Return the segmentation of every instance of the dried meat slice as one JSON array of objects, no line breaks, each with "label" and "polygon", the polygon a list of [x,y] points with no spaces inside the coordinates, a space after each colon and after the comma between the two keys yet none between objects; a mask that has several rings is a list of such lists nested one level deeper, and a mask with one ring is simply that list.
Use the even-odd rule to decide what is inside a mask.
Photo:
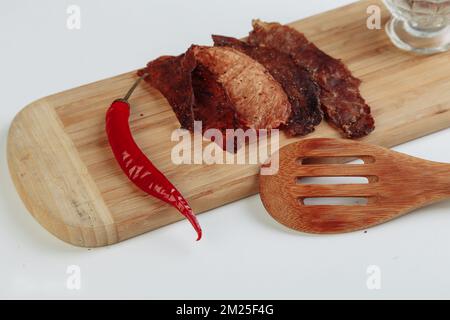
[{"label": "dried meat slice", "polygon": [[313,78],[319,85],[321,89],[320,94],[321,105],[327,120],[347,137],[352,138],[358,138],[369,134],[374,128],[374,120],[371,115],[371,110],[359,93],[360,80],[354,77],[345,65],[339,60],[333,58],[319,49],[312,43],[308,41],[304,35],[293,28],[276,23],[266,23],[256,19],[253,23],[253,31],[250,33],[247,41],[251,44],[261,46],[277,49],[293,57],[296,63],[308,69],[311,73]]},{"label": "dried meat slice", "polygon": [[222,85],[231,101],[237,114],[237,118],[242,127],[246,127],[256,129],[265,129],[278,128],[281,124],[286,124],[291,113],[291,106],[288,98],[281,85],[272,76],[265,67],[245,54],[239,51],[229,47],[217,47],[193,46],[187,51],[192,51],[198,63],[203,66],[213,74],[217,76],[217,81]]},{"label": "dried meat slice", "polygon": [[195,100],[191,74],[196,66],[196,62],[192,56],[183,55],[177,56],[162,56],[148,63],[146,67],[138,71],[138,75],[148,74],[145,80],[149,82],[152,86],[159,90],[168,101],[175,113],[180,123],[181,127],[189,130],[193,130],[194,118],[193,108]]},{"label": "dried meat slice", "polygon": [[237,128],[237,123],[234,108],[224,89],[217,81],[217,77],[210,72],[196,61],[192,51],[188,51],[187,53],[179,56],[164,56],[152,61],[148,63],[147,67],[138,71],[138,75],[148,74],[145,80],[162,93],[168,101],[175,113],[180,123],[182,128],[193,130],[194,120],[202,122],[202,129],[204,131],[210,128],[216,128],[223,131],[228,128]]},{"label": "dried meat slice", "polygon": [[234,107],[223,87],[221,85],[217,80],[217,76],[212,73],[202,65],[198,65],[194,70],[192,76],[192,82],[195,98],[195,104],[193,108],[195,120],[202,122],[202,128],[203,132],[209,129],[217,129],[224,133],[226,129],[234,129],[239,128],[239,124]]},{"label": "dried meat slice", "polygon": [[305,135],[313,131],[316,126],[322,121],[322,112],[320,108],[319,95],[319,89],[317,85],[311,78],[309,72],[295,63],[291,56],[278,50],[271,48],[251,45],[235,38],[216,35],[212,36],[215,46],[222,46],[231,47],[244,53],[263,65],[269,72],[282,86],[288,97],[292,107],[292,111],[285,128],[290,135]]}]

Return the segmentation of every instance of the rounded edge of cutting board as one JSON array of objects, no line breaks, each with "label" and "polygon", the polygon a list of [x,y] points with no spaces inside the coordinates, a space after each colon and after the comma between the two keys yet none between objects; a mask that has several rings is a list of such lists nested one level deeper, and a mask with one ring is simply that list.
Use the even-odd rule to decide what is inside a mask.
[{"label": "rounded edge of cutting board", "polygon": [[17,191],[29,212],[47,230],[60,239],[75,246],[86,247],[96,247],[108,245],[118,242],[118,232],[113,218],[87,168],[82,161],[74,144],[67,134],[54,108],[43,98],[28,105],[17,114],[11,124],[8,135],[7,144],[7,155],[9,171]]}]

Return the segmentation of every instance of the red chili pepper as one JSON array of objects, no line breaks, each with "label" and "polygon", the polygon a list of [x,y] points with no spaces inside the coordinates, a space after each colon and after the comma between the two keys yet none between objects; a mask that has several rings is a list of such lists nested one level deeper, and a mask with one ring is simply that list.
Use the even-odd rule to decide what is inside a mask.
[{"label": "red chili pepper", "polygon": [[201,239],[202,231],[197,219],[188,203],[178,190],[172,184],[153,164],[140,149],[133,139],[129,125],[130,106],[128,99],[142,78],[148,76],[144,73],[135,83],[124,98],[116,100],[112,103],[106,114],[106,131],[110,145],[115,157],[123,171],[127,176],[135,185],[148,194],[160,199],[173,206],[188,219],[196,231],[198,236],[197,241]]}]

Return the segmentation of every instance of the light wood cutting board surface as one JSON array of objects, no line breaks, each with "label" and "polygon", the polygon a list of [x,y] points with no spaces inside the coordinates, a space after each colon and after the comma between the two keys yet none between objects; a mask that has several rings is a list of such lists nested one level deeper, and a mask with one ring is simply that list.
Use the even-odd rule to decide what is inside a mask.
[{"label": "light wood cutting board surface", "polygon": [[[61,239],[74,245],[90,247],[112,244],[182,219],[179,213],[161,201],[146,195],[133,186],[119,168],[108,145],[104,129],[104,118],[106,110],[114,99],[122,97],[136,78],[135,71],[42,98],[30,104],[17,115],[11,126],[8,139],[8,161],[11,174],[18,192],[31,214],[48,230]],[[320,48],[331,55],[344,61],[356,76],[364,80],[360,91],[371,106],[377,129],[363,141],[390,147],[450,126],[450,52],[432,56],[418,56],[398,50],[389,41],[383,29],[370,31],[366,26],[367,8],[371,3],[382,7],[382,24],[386,22],[388,14],[380,1],[361,1],[354,4],[292,23],[293,27],[303,32]],[[195,211],[199,213],[257,193],[259,165],[174,165],[171,160],[171,150],[178,142],[171,142],[171,134],[180,125],[163,95],[143,82],[132,96],[131,128],[137,142],[152,161],[178,188],[186,197]],[[310,137],[338,137],[338,133],[323,122]],[[280,147],[296,140],[282,135],[280,141]],[[204,230],[207,238],[208,229],[206,224]]]}]

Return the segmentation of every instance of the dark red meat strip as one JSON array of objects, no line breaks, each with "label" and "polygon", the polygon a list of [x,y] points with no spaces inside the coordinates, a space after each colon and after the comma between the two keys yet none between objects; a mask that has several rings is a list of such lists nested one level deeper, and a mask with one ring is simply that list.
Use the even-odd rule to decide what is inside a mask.
[{"label": "dark red meat strip", "polygon": [[223,131],[228,128],[232,129],[238,127],[238,124],[233,106],[224,89],[218,82],[216,76],[210,72],[196,60],[192,52],[188,50],[187,53],[179,56],[164,56],[152,61],[148,63],[146,68],[138,71],[139,76],[147,72],[150,75],[144,79],[161,92],[168,101],[177,117],[182,128],[193,130],[194,120],[202,121],[202,130],[204,131],[210,128],[215,128]]},{"label": "dark red meat strip", "polygon": [[194,71],[192,77],[192,84],[195,95],[194,116],[196,121],[202,121],[203,125],[203,130],[214,128],[223,131],[228,128],[231,129],[240,127],[233,106],[224,89],[217,81],[217,77],[202,65],[199,65]]},{"label": "dark red meat strip", "polygon": [[148,63],[147,67],[138,71],[138,75],[148,74],[145,80],[162,93],[172,107],[179,121],[182,128],[192,130],[194,118],[193,107],[195,101],[191,74],[196,66],[196,62],[192,56],[183,55],[177,56],[162,56]]},{"label": "dark red meat strip", "polygon": [[352,138],[358,138],[366,135],[374,130],[374,120],[371,115],[371,110],[359,93],[360,80],[354,77],[345,65],[339,60],[333,58],[319,49],[312,43],[308,41],[304,35],[293,28],[276,23],[267,23],[257,20],[253,22],[253,31],[250,33],[247,41],[252,45],[263,46],[276,49],[292,56],[296,63],[308,69],[311,73],[313,78],[319,85],[321,89],[320,93],[320,97],[322,108],[328,121],[342,132],[345,137]]}]

